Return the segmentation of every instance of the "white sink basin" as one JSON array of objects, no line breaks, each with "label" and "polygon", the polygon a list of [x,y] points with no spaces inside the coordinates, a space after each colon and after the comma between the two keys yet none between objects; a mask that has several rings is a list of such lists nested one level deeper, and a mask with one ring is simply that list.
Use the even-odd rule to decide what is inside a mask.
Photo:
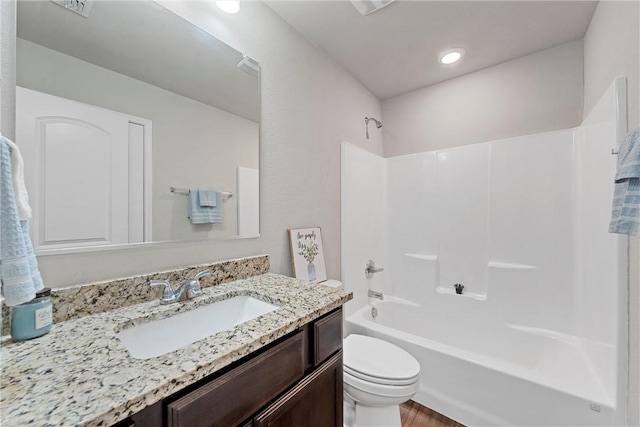
[{"label": "white sink basin", "polygon": [[168,318],[152,321],[125,329],[116,334],[133,358],[140,359],[147,359],[160,356],[181,348],[222,331],[230,329],[244,322],[248,321],[277,309],[277,306],[249,296],[238,296],[212,303],[187,312],[177,314]]}]

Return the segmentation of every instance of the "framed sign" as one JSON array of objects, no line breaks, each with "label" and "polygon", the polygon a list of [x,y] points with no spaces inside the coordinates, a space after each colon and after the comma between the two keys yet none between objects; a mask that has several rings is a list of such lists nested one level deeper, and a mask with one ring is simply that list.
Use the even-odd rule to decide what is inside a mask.
[{"label": "framed sign", "polygon": [[291,251],[293,272],[296,278],[318,283],[327,280],[323,251],[321,232],[320,226],[314,228],[292,229],[288,229]]}]

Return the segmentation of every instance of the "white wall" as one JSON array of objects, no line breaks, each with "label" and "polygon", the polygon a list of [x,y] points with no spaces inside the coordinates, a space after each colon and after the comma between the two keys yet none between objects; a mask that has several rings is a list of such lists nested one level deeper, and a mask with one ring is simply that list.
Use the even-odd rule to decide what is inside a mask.
[{"label": "white wall", "polygon": [[262,2],[243,2],[241,11],[234,15],[223,14],[210,2],[167,2],[167,6],[238,50],[244,52],[261,63],[261,114],[260,143],[261,237],[256,239],[187,243],[175,243],[147,248],[47,257],[38,259],[47,286],[57,286],[136,274],[209,261],[266,253],[271,256],[271,271],[291,275],[291,267],[287,229],[308,226],[321,226],[328,277],[338,278],[340,274],[340,142],[345,140],[382,154],[381,134],[373,132],[369,141],[364,138],[364,116],[381,114],[379,101],[323,52],[308,42]]},{"label": "white wall", "polygon": [[[601,1],[597,8],[584,38],[584,117],[588,115],[597,101],[617,75],[627,75],[628,129],[640,125],[640,3],[636,1]],[[631,238],[629,246],[629,383],[628,410],[628,425],[635,426],[640,425],[640,245],[637,238]]]},{"label": "white wall", "polygon": [[383,101],[382,119],[385,157],[389,157],[437,149],[471,144],[517,136],[569,128],[580,124],[582,117],[582,73],[583,63],[582,40],[577,40],[473,73],[453,79]]},{"label": "white wall", "polygon": [[153,241],[234,237],[237,233],[237,197],[224,201],[223,224],[193,226],[187,218],[187,196],[169,193],[169,186],[208,188],[236,192],[236,166],[258,168],[258,123],[246,119],[216,108],[19,38],[17,44],[17,85],[42,92],[151,120],[153,124],[153,187],[152,191]]},{"label": "white wall", "polygon": [[15,2],[9,1],[0,1],[0,132],[6,137],[13,139],[15,136],[15,44],[16,22],[16,6]]},{"label": "white wall", "polygon": [[387,236],[387,183],[386,160],[382,157],[345,142],[342,146],[341,191],[342,200],[341,205],[342,231],[341,240],[342,260],[347,260],[342,266],[341,276],[345,289],[354,293],[354,300],[345,307],[347,316],[368,303],[367,289],[388,293],[387,283],[385,279],[388,275],[387,271],[375,274],[370,280],[365,277],[365,267],[368,260],[373,260],[378,268],[389,268],[386,264]]}]

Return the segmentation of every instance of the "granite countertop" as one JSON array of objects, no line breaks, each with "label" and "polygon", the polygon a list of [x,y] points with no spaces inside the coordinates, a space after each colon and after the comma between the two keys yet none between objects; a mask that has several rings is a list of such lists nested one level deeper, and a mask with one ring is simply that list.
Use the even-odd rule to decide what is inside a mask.
[{"label": "granite countertop", "polygon": [[[2,365],[0,399],[1,422],[3,426],[37,425],[42,426],[106,426],[117,422],[193,383],[289,333],[312,320],[340,306],[352,298],[352,294],[341,290],[269,273],[203,289],[203,295],[187,302],[161,306],[157,300],[55,324],[49,334],[33,340],[15,343],[5,337],[1,352]],[[117,332],[126,326],[164,317],[236,295],[250,295],[279,306],[279,309],[160,357],[142,360],[132,358],[116,336]]]}]

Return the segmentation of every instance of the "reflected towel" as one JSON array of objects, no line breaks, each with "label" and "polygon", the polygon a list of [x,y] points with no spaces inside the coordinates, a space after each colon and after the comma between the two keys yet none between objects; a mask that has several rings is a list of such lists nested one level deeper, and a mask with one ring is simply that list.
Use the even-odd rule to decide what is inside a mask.
[{"label": "reflected towel", "polygon": [[211,190],[206,190],[200,189],[196,191],[198,191],[199,205],[201,207],[217,207],[216,196],[217,191]]},{"label": "reflected towel", "polygon": [[205,206],[200,206],[199,189],[195,188],[189,189],[188,213],[188,217],[191,221],[192,224],[205,224],[210,223],[214,224],[223,222],[222,211],[222,196],[221,192],[213,191],[215,194],[215,207]]},{"label": "reflected towel", "polygon": [[29,234],[28,221],[19,219],[13,183],[11,158],[12,154],[9,146],[3,137],[0,141],[0,277],[2,284],[2,293],[8,306],[15,306],[31,300],[35,297],[35,293],[44,287],[32,246]]},{"label": "reflected towel", "polygon": [[614,195],[612,209],[612,216],[609,228],[609,232],[636,236],[640,236],[640,126],[630,132],[621,144],[618,156],[617,171],[615,179]]}]

